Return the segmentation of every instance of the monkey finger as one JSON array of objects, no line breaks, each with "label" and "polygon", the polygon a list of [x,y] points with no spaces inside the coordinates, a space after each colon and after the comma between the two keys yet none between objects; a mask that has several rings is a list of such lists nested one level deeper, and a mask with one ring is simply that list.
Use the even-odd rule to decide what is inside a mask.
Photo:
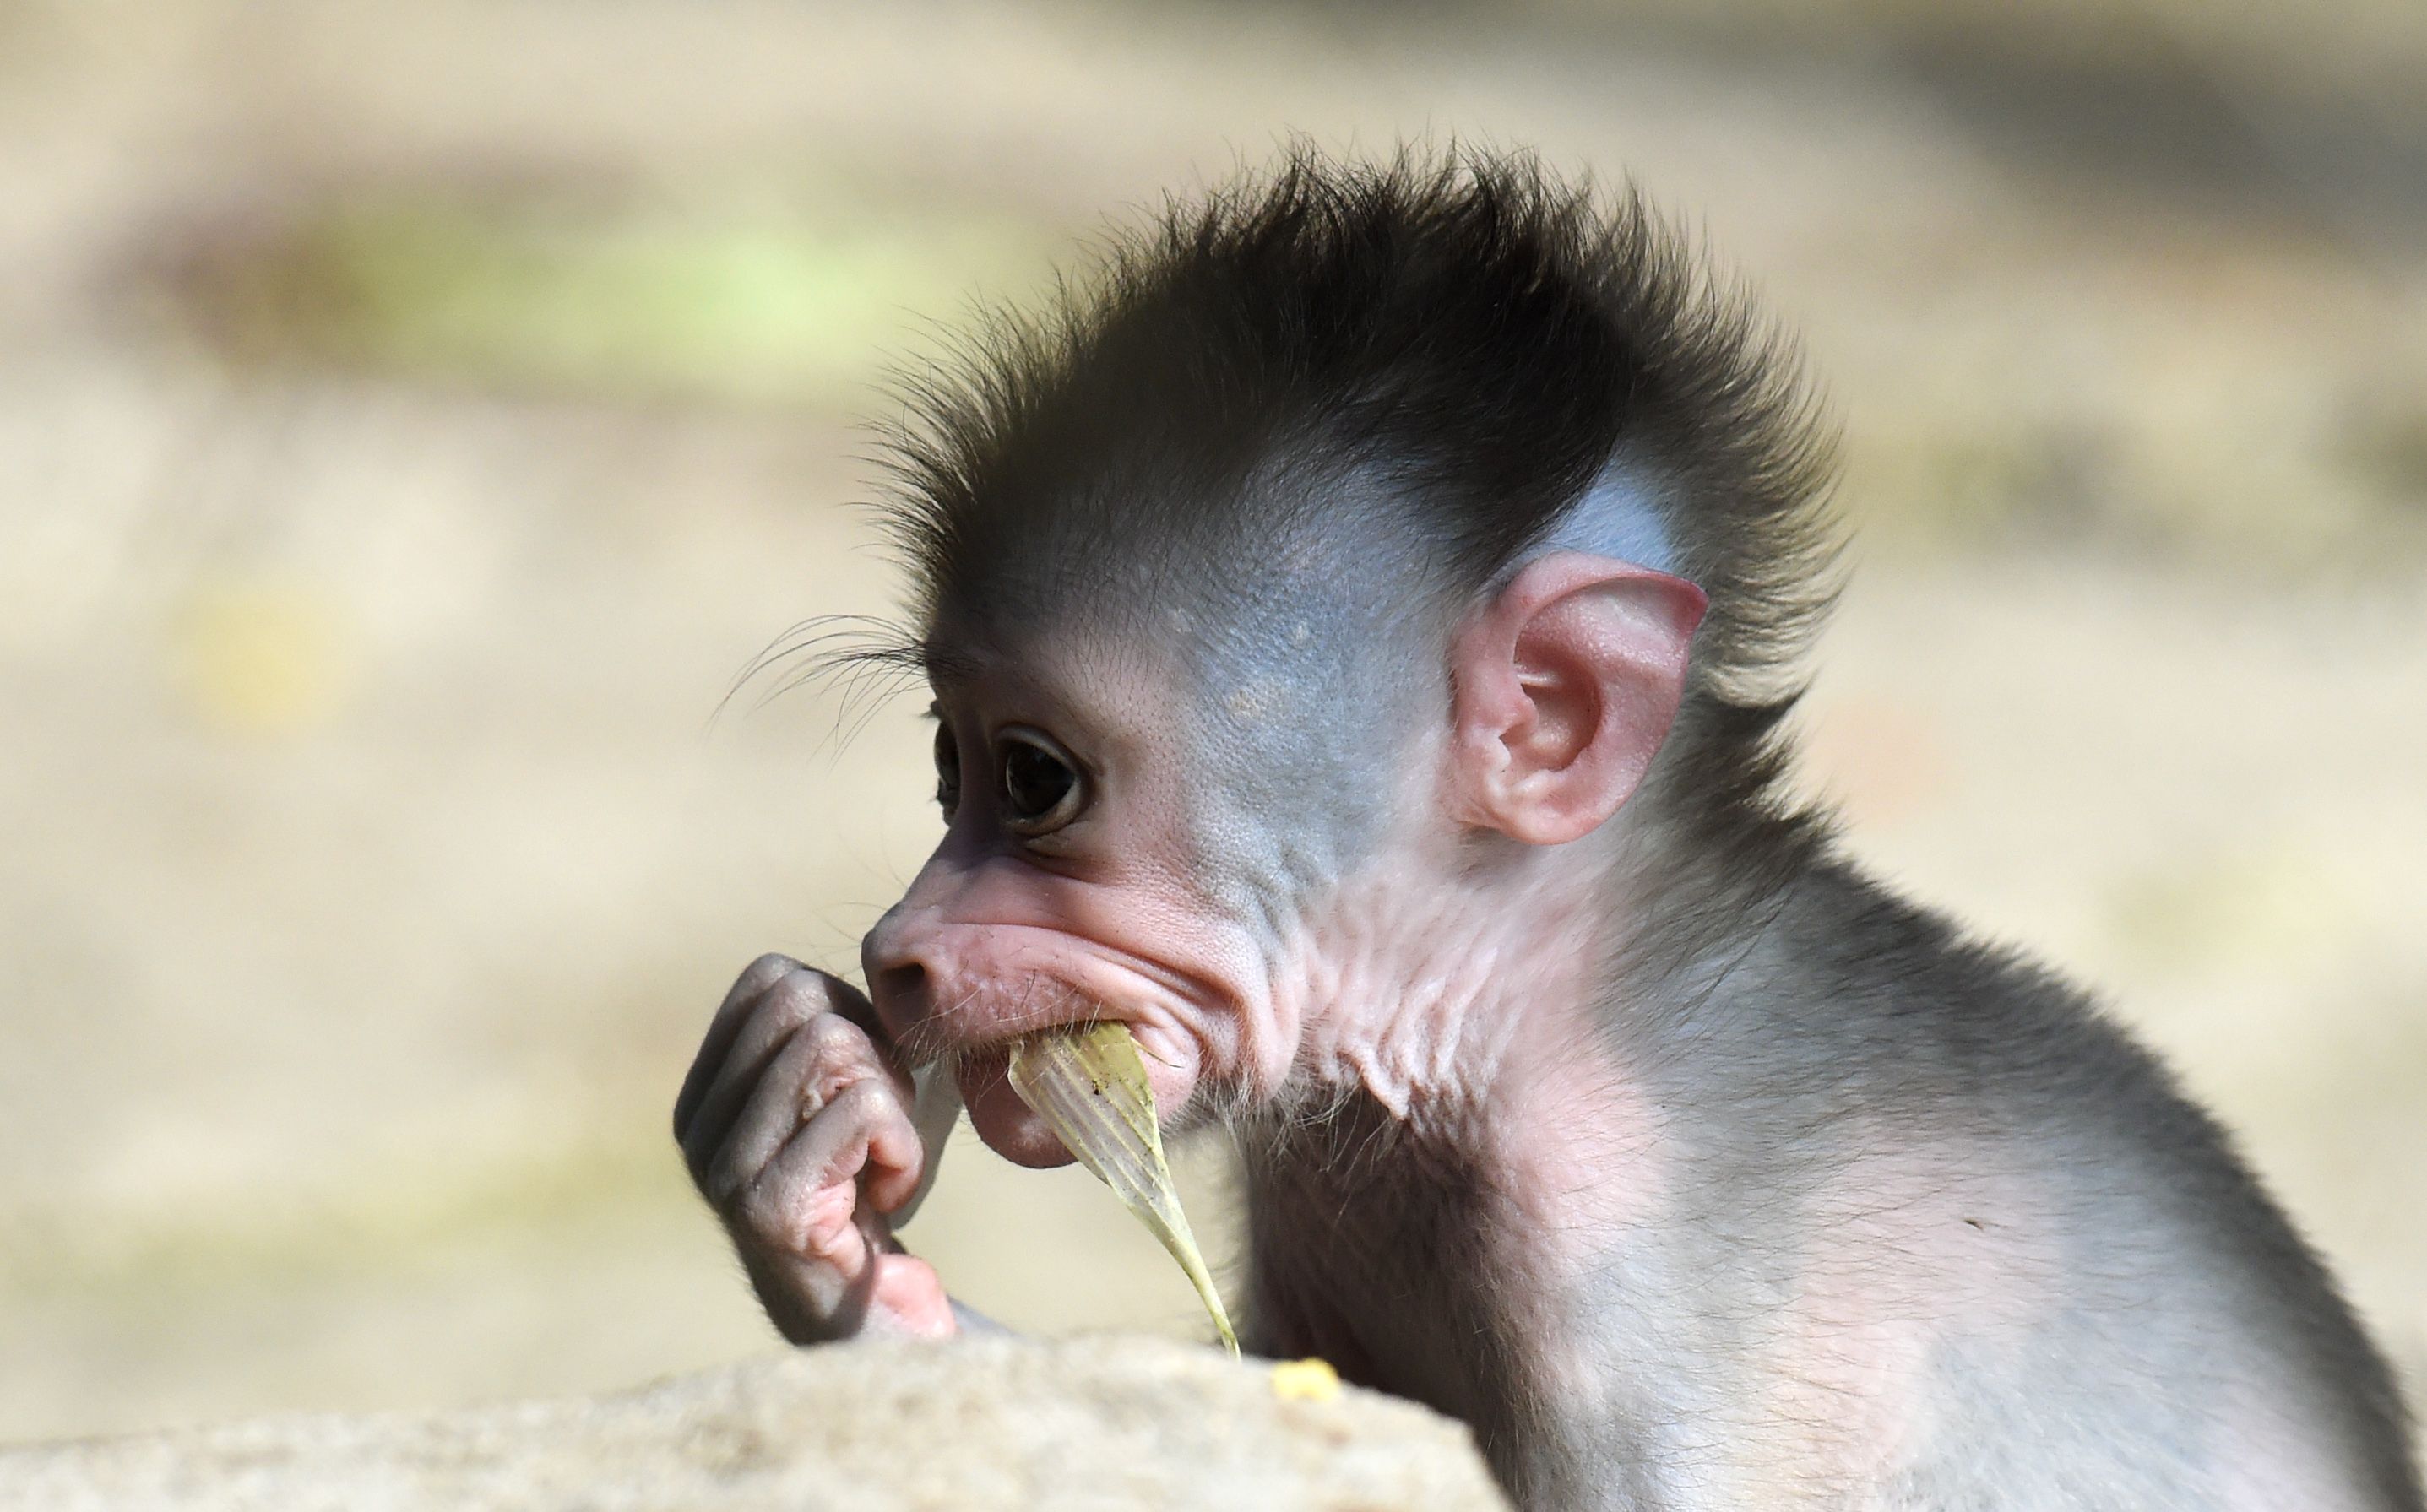
[{"label": "monkey finger", "polygon": [[890,1214],[902,1209],[920,1191],[928,1158],[927,1145],[920,1136],[910,1106],[898,1098],[887,1098],[870,1125],[868,1147],[862,1171],[862,1184],[871,1205],[880,1213]]},{"label": "monkey finger", "polygon": [[735,1125],[775,1074],[780,1058],[812,1016],[803,1016],[806,1011],[776,1001],[752,1018],[676,1141],[694,1178],[704,1179],[709,1160],[733,1139]]},{"label": "monkey finger", "polygon": [[775,951],[757,957],[738,977],[712,1017],[677,1096],[673,1115],[678,1142],[708,1090],[715,1075],[728,1058],[727,1050],[748,1018],[756,1000],[769,987],[790,972],[808,970],[802,963]]},{"label": "monkey finger", "polygon": [[818,979],[825,995],[825,1010],[860,1029],[873,1044],[889,1049],[889,1037],[883,1029],[870,999],[850,983],[829,973],[809,968],[803,968]]},{"label": "monkey finger", "polygon": [[820,1073],[819,1060],[829,1049],[821,1036],[797,1029],[742,1088],[747,1097],[722,1131],[712,1132],[707,1116],[698,1119],[684,1151],[704,1195],[720,1209],[751,1181],[818,1107],[811,1100],[811,1082]]},{"label": "monkey finger", "polygon": [[805,1122],[884,1116],[908,1123],[904,1090],[856,1027],[824,1014],[796,1030],[757,1082],[746,1103],[718,1145],[698,1146],[708,1167],[703,1188],[714,1201],[726,1197],[755,1177]]},{"label": "monkey finger", "polygon": [[868,1202],[879,1211],[900,1202],[915,1185],[923,1153],[904,1109],[881,1084],[863,1081],[843,1090],[820,1114],[804,1124],[740,1193],[739,1216],[753,1231],[826,1253],[849,1229],[882,1237],[887,1231],[883,1223],[863,1216],[855,1224],[862,1175],[868,1173]]},{"label": "monkey finger", "polygon": [[[703,1156],[724,1143],[727,1130],[777,1053],[803,1026],[823,1020],[844,1035],[865,1036],[854,1025],[830,1012],[837,989],[850,990],[831,977],[801,967],[783,976],[761,991],[730,1038],[723,1064],[715,1069],[676,1136],[688,1156]],[[872,1062],[876,1056],[871,1045],[865,1052]]]}]

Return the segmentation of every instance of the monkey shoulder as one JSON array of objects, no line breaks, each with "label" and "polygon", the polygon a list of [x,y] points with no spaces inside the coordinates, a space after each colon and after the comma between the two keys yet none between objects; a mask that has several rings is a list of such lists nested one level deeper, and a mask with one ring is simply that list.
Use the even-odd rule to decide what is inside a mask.
[{"label": "monkey shoulder", "polygon": [[2081,987],[2018,949],[1975,937],[1944,914],[1910,901],[1833,857],[1809,870],[1779,914],[1772,960],[1793,964],[1794,989],[1771,991],[1772,1008],[1824,1072],[1815,1079],[1849,1124],[1848,1147],[1888,1147],[1887,1181],[1908,1179],[1915,1162],[1942,1167],[1916,1189],[2024,1196],[2002,1210],[1960,1215],[1989,1237],[2001,1220],[2042,1226],[2009,1242],[2034,1243],[2062,1276],[2070,1311],[2081,1358],[2118,1351],[2120,1380],[2153,1363],[2169,1379],[2223,1375],[2316,1419],[2400,1505],[2417,1505],[2406,1452],[2406,1416],[2391,1375],[2318,1258],[2244,1161],[2224,1128],[2188,1094],[2174,1072]]},{"label": "monkey shoulder", "polygon": [[1793,987],[1775,994],[1777,1011],[1792,1016],[1824,1075],[1862,1079],[1849,1106],[1897,1111],[1912,1121],[1916,1137],[1979,1144],[2028,1143],[2036,1158],[2111,1183],[2134,1179],[2164,1197],[2164,1207],[2244,1221],[2250,1208],[2274,1212],[2221,1125],[2189,1095],[2174,1071],[2082,986],[2018,948],[1974,935],[1944,913],[1907,900],[1839,858],[1814,867],[1780,915],[1777,957],[1792,964]]}]

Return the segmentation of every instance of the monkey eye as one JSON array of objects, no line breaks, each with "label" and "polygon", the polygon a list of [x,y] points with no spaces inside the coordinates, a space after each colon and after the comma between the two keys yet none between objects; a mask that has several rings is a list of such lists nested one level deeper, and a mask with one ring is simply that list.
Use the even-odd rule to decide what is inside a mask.
[{"label": "monkey eye", "polygon": [[961,775],[959,755],[953,733],[949,726],[938,723],[934,747],[934,759],[937,773],[937,801],[947,821],[951,820],[958,806],[961,794]]},{"label": "monkey eye", "polygon": [[1000,748],[1000,784],[1005,821],[1016,833],[1034,837],[1057,830],[1074,820],[1085,805],[1084,782],[1074,762],[1060,748],[1037,731],[1016,729],[1002,733]]}]

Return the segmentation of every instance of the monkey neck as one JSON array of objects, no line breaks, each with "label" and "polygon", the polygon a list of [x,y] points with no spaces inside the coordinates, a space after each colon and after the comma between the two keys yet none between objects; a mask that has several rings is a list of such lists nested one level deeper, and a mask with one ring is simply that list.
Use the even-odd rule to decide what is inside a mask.
[{"label": "monkey neck", "polygon": [[1269,1348],[1323,1355],[1354,1379],[1422,1400],[1470,1422],[1487,1447],[1558,1436],[1553,1425],[1523,1420],[1578,1371],[1591,1289],[1612,1242],[1657,1211],[1674,1137],[1662,1100],[1627,1059],[1643,1036],[1611,1032],[1612,1016],[1673,993],[1677,976],[1699,977],[1741,951],[1736,934],[1694,935],[1718,900],[1668,853],[1693,838],[1649,804],[1584,840],[1549,850],[1490,848],[1442,871],[1457,883],[1413,887],[1403,870],[1390,887],[1345,893],[1347,902],[1312,952],[1299,1093],[1243,1126],[1257,1316]]},{"label": "monkey neck", "polygon": [[[1593,836],[1557,848],[1461,841],[1458,853],[1376,868],[1365,882],[1341,888],[1286,962],[1271,1010],[1280,1034],[1294,1035],[1296,1060],[1281,1093],[1245,1121],[1252,1160],[1263,1155],[1336,1179],[1359,1162],[1405,1161],[1410,1175],[1469,1184],[1477,1166],[1531,1166],[1535,1134],[1511,1139],[1516,1125],[1589,1129],[1596,1106],[1623,1099],[1626,1074],[1609,1019],[1631,997],[1656,997],[1677,967],[1658,955],[1675,915],[1695,913],[1693,902],[1640,886],[1645,854],[1665,842],[1656,823],[1617,820]],[[1345,1132],[1359,1159],[1345,1163],[1305,1138],[1322,1130]],[[1528,1201],[1565,1183],[1535,1181],[1527,1169],[1507,1185]]]},{"label": "monkey neck", "polygon": [[1475,1109],[1498,1105],[1503,1079],[1523,1072],[1525,1057],[1546,1035],[1584,1022],[1620,932],[1606,897],[1618,875],[1619,842],[1598,837],[1554,850],[1461,840],[1456,852],[1397,855],[1336,891],[1283,957],[1268,1010],[1273,1042],[1289,1047],[1292,1062],[1277,1100],[1286,1112],[1328,1106],[1351,1094],[1369,1097],[1395,1119],[1419,1129],[1458,1129]]},{"label": "monkey neck", "polygon": [[1499,1062],[1497,1105],[1458,1087],[1425,1086],[1406,1117],[1361,1087],[1342,1089],[1318,1114],[1250,1124],[1243,1146],[1249,1250],[1248,1337],[1255,1347],[1279,1358],[1320,1355],[1352,1382],[1422,1402],[1470,1424],[1490,1461],[1513,1488],[1551,1474],[1577,1427],[1556,1417],[1591,1371],[1584,1347],[1603,1242],[1659,1202],[1658,1128],[1639,1094],[1599,1059],[1559,1055],[1512,1048]]},{"label": "monkey neck", "polygon": [[[1462,839],[1454,852],[1397,855],[1366,884],[1341,888],[1291,963],[1275,1012],[1283,1032],[1295,1029],[1296,1063],[1285,1093],[1241,1124],[1260,1251],[1303,1253],[1302,1225],[1315,1220],[1348,1230],[1320,1252],[1409,1273],[1343,1277],[1336,1265],[1297,1286],[1296,1311],[1311,1317],[1337,1309],[1336,1326],[1362,1334],[1354,1314],[1374,1298],[1424,1298],[1438,1316],[1456,1319],[1517,1293],[1492,1285],[1488,1295],[1453,1294],[1480,1276],[1506,1277],[1507,1263],[1485,1255],[1518,1234],[1583,1233],[1589,1210],[1614,1194],[1576,1192],[1576,1172],[1624,1169],[1647,1136],[1604,1025],[1615,963],[1630,955],[1632,827],[1614,826],[1556,849]],[[1426,1394],[1408,1362],[1376,1364],[1376,1380],[1400,1391]],[[1444,1407],[1465,1412],[1460,1389],[1442,1386]],[[1547,1296],[1559,1279],[1546,1271],[1531,1293]],[[1437,1264],[1443,1254],[1472,1255],[1478,1263]],[[1345,1347],[1311,1324],[1325,1347]],[[1543,1251],[1526,1242],[1529,1265]],[[1496,1319],[1491,1337],[1510,1337]]]}]

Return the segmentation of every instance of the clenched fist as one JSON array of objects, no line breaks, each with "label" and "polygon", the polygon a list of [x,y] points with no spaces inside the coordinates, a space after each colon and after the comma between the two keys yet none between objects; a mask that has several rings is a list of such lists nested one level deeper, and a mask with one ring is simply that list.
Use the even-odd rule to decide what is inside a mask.
[{"label": "clenched fist", "polygon": [[867,1000],[842,981],[773,953],[753,962],[732,987],[709,1027],[675,1105],[674,1131],[695,1184],[727,1228],[766,1309],[782,1334],[800,1344],[880,1333],[939,1337],[957,1331],[953,1307],[932,1267],[901,1250],[888,1219],[917,1192],[926,1158],[911,1117],[911,1082],[888,1051]]}]

